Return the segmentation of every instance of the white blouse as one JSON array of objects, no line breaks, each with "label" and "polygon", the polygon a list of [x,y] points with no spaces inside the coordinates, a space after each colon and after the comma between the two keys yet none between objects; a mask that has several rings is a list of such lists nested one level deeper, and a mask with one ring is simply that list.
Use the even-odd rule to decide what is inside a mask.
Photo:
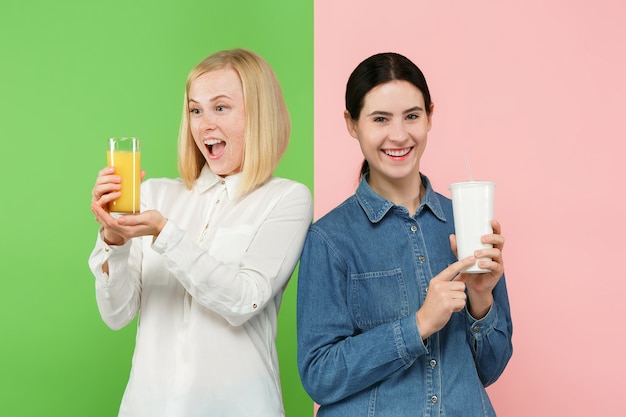
[{"label": "white blouse", "polygon": [[[283,291],[299,259],[305,237],[313,216],[311,194],[306,185],[276,177],[242,198],[234,197],[242,175],[220,178],[205,167],[192,190],[188,190],[180,179],[151,179],[144,182],[141,189],[142,211],[156,209],[169,220],[155,242],[151,236],[133,239],[122,246],[109,246],[99,236],[89,260],[90,267],[96,278],[96,298],[102,318],[113,329],[123,328],[140,312],[130,378],[120,408],[119,416],[148,417],[168,416],[185,417],[197,416],[270,417],[284,415],[275,342],[278,312]],[[108,261],[109,274],[102,273],[102,265]]]}]

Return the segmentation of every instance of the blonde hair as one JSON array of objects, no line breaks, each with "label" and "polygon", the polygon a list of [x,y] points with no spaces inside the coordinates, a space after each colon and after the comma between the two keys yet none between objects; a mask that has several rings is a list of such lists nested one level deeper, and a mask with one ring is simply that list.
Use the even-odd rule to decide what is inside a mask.
[{"label": "blonde hair", "polygon": [[253,190],[264,183],[271,177],[287,146],[290,134],[290,119],[279,83],[273,70],[265,60],[254,52],[243,49],[234,49],[217,52],[204,59],[190,71],[187,79],[178,144],[178,166],[179,172],[187,187],[191,189],[206,161],[196,144],[190,131],[188,95],[192,82],[205,73],[230,67],[237,72],[242,82],[244,103],[246,115],[246,123],[242,169],[242,180],[237,194],[243,195]]}]

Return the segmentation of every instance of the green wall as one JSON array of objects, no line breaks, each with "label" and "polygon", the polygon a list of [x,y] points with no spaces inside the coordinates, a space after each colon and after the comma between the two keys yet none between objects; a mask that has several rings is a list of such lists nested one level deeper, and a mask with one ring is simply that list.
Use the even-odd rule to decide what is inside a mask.
[{"label": "green wall", "polygon": [[[105,165],[105,140],[111,136],[133,135],[142,138],[142,163],[148,177],[176,176],[176,139],[181,114],[184,85],[188,71],[205,56],[220,49],[243,47],[255,50],[267,59],[280,78],[293,123],[291,144],[277,173],[313,186],[313,0],[186,1],[30,1],[1,0],[0,7],[0,169],[2,184],[0,223],[0,416],[115,416],[128,376],[135,332],[134,324],[116,333],[104,325],[96,308],[93,279],[86,264],[98,226],[89,209],[90,193],[97,171]],[[288,288],[279,319],[279,351],[287,416],[305,416],[312,411],[312,402],[302,390],[295,365],[295,277]]]}]

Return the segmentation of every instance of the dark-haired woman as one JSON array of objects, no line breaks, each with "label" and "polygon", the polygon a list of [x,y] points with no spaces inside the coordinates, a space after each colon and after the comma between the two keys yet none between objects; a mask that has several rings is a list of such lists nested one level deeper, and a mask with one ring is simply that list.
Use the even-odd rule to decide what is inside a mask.
[{"label": "dark-haired woman", "polygon": [[[485,388],[501,375],[512,354],[512,325],[502,257],[503,239],[499,222],[492,221],[493,233],[482,237],[494,247],[477,251],[473,256],[457,261],[451,200],[434,191],[427,177],[420,172],[420,161],[425,149],[434,108],[424,76],[417,66],[404,56],[393,53],[382,53],[366,58],[352,73],[347,84],[345,117],[348,133],[359,141],[364,158],[361,181],[356,193],[310,227],[300,263],[298,297],[298,363],[303,386],[320,407],[318,416],[374,416],[395,417],[418,416],[495,416]],[[480,274],[460,273],[480,257],[492,258],[478,263],[490,272]]]}]

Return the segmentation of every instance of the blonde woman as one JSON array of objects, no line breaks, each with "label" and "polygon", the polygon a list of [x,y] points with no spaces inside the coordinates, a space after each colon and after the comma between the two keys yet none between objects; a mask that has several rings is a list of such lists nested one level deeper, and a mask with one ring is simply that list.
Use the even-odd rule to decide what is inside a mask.
[{"label": "blonde woman", "polygon": [[119,196],[120,179],[110,166],[101,170],[94,185],[91,208],[101,226],[89,263],[96,280],[97,303],[103,319],[112,329],[122,328],[139,315],[136,344],[130,377],[119,412],[119,416],[284,416],[275,341],[277,316],[283,291],[297,263],[312,216],[311,194],[306,186],[272,174],[286,148],[290,132],[289,117],[279,84],[270,66],[259,56],[251,51],[236,49],[215,53],[198,64],[188,75],[179,138],[179,179],[149,179],[141,185],[141,214],[113,218],[108,212],[107,204]]}]

